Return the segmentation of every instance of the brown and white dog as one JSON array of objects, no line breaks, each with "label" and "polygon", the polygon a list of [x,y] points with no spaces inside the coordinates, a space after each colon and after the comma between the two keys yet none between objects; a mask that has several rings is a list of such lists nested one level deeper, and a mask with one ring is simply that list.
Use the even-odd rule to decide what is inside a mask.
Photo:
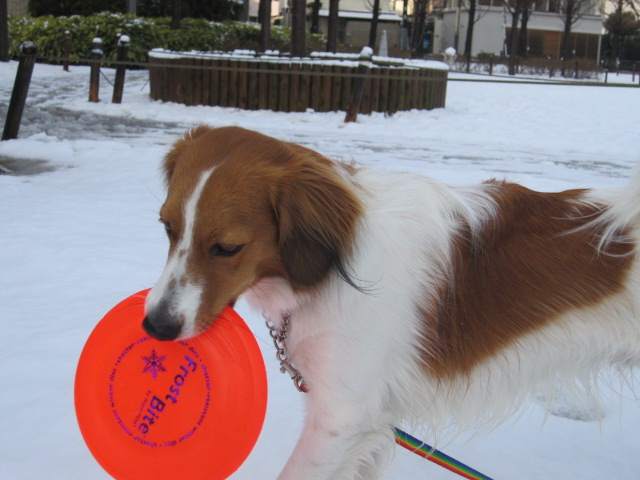
[{"label": "brown and white dog", "polygon": [[235,127],[217,128],[198,127],[174,144],[164,164],[169,193],[159,215],[171,242],[166,270],[148,296],[144,326],[150,335],[162,340],[185,339],[202,333],[220,312],[242,295],[278,327],[284,317],[290,318],[288,353],[308,386],[306,422],[298,444],[279,478],[284,480],[377,479],[395,451],[391,426],[404,421],[421,423],[435,433],[455,422],[463,428],[504,419],[533,392],[554,387],[557,380],[592,382],[602,367],[631,368],[640,362],[639,272],[637,251],[640,214],[640,179],[617,191],[572,190],[559,193],[539,193],[512,183],[493,181],[470,187],[451,187],[414,174],[379,172],[336,162],[306,148]]}]

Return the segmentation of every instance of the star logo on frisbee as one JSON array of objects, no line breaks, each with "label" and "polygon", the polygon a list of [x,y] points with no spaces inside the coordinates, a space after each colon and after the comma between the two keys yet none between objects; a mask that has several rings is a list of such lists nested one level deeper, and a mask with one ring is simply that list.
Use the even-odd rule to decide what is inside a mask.
[{"label": "star logo on frisbee", "polygon": [[146,363],[141,373],[149,373],[153,378],[155,380],[160,372],[165,372],[167,371],[165,367],[162,362],[166,359],[166,355],[158,356],[154,348],[149,356],[141,356],[142,360]]}]

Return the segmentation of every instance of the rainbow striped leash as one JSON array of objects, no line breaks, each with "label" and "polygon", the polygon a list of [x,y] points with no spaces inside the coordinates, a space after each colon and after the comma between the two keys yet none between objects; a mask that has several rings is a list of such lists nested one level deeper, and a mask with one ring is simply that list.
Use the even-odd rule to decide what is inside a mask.
[{"label": "rainbow striped leash", "polygon": [[395,439],[397,444],[418,455],[428,460],[465,478],[472,480],[492,480],[491,478],[481,473],[438,450],[419,440],[398,428],[394,428]]}]

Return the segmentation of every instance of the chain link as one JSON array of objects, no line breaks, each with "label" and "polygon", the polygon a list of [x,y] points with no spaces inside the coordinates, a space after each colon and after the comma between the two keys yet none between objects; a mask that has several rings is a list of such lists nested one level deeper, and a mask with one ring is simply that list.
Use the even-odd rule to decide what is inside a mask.
[{"label": "chain link", "polygon": [[297,390],[301,392],[307,392],[308,389],[300,373],[292,364],[287,354],[286,341],[290,320],[290,316],[286,314],[283,318],[282,327],[278,330],[270,319],[266,319],[265,323],[268,329],[274,345],[276,349],[276,357],[280,364],[280,372],[289,374]]}]

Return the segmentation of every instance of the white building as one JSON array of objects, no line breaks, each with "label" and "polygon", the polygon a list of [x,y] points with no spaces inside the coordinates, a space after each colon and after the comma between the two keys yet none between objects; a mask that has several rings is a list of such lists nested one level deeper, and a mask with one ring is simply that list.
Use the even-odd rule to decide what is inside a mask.
[{"label": "white building", "polygon": [[[501,0],[478,0],[472,46],[472,57],[483,53],[497,55],[507,55],[511,46],[507,44],[511,29],[512,15]],[[562,18],[558,12],[558,0],[543,0],[536,4],[528,22],[527,48],[529,57],[560,58],[560,48],[564,26]],[[599,61],[600,44],[603,31],[603,7],[602,0],[586,0],[580,17],[572,27],[572,32],[569,41],[572,58],[587,59]],[[459,54],[464,52],[468,22],[468,0],[447,0],[444,9],[438,13],[434,24],[433,45],[433,53],[439,53],[450,47],[455,47]]]},{"label": "white building", "polygon": [[[338,18],[338,43],[353,48],[358,51],[364,46],[368,44],[373,8],[373,0],[340,0]],[[402,18],[395,12],[393,0],[380,0],[376,44],[376,50],[385,29],[387,33],[387,40],[389,48],[399,48],[401,39],[401,30]],[[328,33],[329,0],[321,0],[321,7],[319,11],[319,32],[324,34]],[[308,1],[308,19],[310,20],[312,0]]]},{"label": "white building", "polygon": [[[244,3],[248,5],[248,19],[257,23],[259,15],[259,0],[249,0]],[[271,0],[271,14],[272,18],[277,18],[281,16],[281,11],[284,6],[286,2],[278,0]]]},{"label": "white building", "polygon": [[[370,28],[373,15],[373,0],[340,0],[339,7],[338,40],[341,44],[359,49],[359,48],[368,44]],[[380,9],[378,20],[376,43],[375,47],[378,47],[383,31],[387,30],[387,37],[389,48],[400,48],[402,19],[394,10],[392,0],[380,0]],[[324,0],[319,13],[320,19],[319,27],[321,33],[328,33],[328,0]]]},{"label": "white building", "polygon": [[28,9],[28,0],[8,0],[7,5],[8,15],[12,15],[21,16],[27,15]]}]

